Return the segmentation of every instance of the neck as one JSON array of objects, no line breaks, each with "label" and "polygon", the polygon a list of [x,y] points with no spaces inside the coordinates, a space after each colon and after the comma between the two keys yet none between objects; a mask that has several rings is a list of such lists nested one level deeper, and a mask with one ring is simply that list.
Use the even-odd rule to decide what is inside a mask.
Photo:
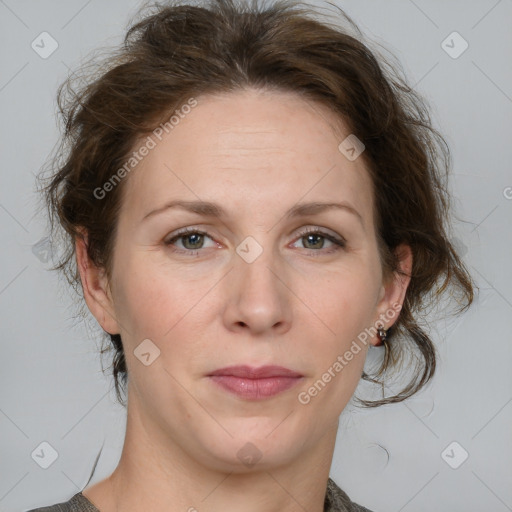
[{"label": "neck", "polygon": [[205,510],[216,512],[239,509],[248,512],[295,512],[300,509],[310,512],[323,512],[325,494],[335,443],[338,423],[331,426],[320,439],[319,443],[295,459],[278,466],[267,467],[257,464],[250,468],[240,468],[240,464],[220,468],[191,456],[166,433],[150,422],[146,421],[129,404],[126,433],[122,454],[117,468],[105,482],[101,492],[96,493],[84,491],[84,496],[88,497],[103,512],[132,512],[149,509],[155,512],[201,512]]}]

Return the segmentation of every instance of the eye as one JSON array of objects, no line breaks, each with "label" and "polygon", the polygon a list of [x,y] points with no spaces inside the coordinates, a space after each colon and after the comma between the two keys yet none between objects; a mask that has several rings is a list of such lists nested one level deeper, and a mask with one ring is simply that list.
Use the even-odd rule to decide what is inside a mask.
[{"label": "eye", "polygon": [[[314,255],[328,254],[336,252],[340,250],[346,246],[346,241],[341,237],[339,238],[331,234],[316,228],[309,228],[300,232],[298,240],[303,241],[304,248],[310,251],[311,254],[318,253]],[[173,252],[184,254],[188,256],[195,256],[199,255],[201,249],[205,249],[204,244],[206,237],[215,243],[209,247],[218,246],[206,232],[193,228],[186,228],[179,231],[169,238],[164,241],[165,245],[173,247]],[[323,250],[325,245],[326,239],[331,246],[329,250]],[[181,247],[176,248],[177,243],[181,243]]]},{"label": "eye", "polygon": [[204,244],[205,238],[211,238],[207,233],[193,228],[185,228],[177,233],[169,239],[165,240],[164,243],[169,246],[174,246],[176,242],[180,242],[183,248],[173,249],[176,252],[181,253],[185,253],[189,256],[198,255],[199,251],[198,250],[204,248]]},{"label": "eye", "polygon": [[346,246],[346,242],[342,237],[338,238],[333,235],[316,228],[308,228],[300,233],[299,240],[303,241],[304,248],[316,252],[320,252],[320,250],[324,249],[325,239],[331,244],[331,249],[322,251],[322,254],[331,253],[338,251]]}]

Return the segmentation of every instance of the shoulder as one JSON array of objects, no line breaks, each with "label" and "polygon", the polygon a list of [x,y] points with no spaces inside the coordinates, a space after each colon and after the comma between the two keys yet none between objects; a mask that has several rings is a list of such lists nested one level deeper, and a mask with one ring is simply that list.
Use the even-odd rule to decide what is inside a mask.
[{"label": "shoulder", "polygon": [[84,496],[79,492],[72,497],[69,501],[56,504],[49,506],[33,509],[26,511],[27,512],[99,512],[99,510]]},{"label": "shoulder", "polygon": [[[324,512],[373,512],[368,509],[351,501],[347,494],[340,488],[337,485],[330,477],[328,481],[325,499]],[[69,501],[45,507],[30,510],[26,512],[100,512],[97,508],[79,492],[72,497]]]},{"label": "shoulder", "polygon": [[325,500],[324,512],[372,512],[372,511],[350,500],[349,496],[330,478],[328,480],[327,490]]}]

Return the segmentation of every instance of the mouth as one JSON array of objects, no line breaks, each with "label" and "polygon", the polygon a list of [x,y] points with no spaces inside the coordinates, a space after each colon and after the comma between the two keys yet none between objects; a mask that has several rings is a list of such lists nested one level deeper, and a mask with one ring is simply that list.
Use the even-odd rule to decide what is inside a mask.
[{"label": "mouth", "polygon": [[208,376],[212,382],[224,390],[247,400],[260,400],[270,398],[291,388],[298,384],[304,377],[302,374],[280,366],[265,366],[257,368],[243,365],[223,368],[210,373]]},{"label": "mouth", "polygon": [[271,366],[253,367],[246,365],[238,365],[224,368],[213,371],[207,376],[230,376],[242,378],[253,379],[269,378],[288,377],[296,378],[304,376],[299,373],[281,366]]}]

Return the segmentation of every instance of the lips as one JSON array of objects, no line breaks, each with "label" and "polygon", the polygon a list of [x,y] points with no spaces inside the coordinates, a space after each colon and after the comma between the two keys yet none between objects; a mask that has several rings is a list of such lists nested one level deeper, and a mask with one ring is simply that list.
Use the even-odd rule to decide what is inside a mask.
[{"label": "lips", "polygon": [[258,368],[246,366],[232,366],[226,368],[220,369],[213,372],[208,375],[212,382],[224,390],[236,395],[246,400],[260,400],[269,398],[287,390],[291,388],[301,381],[303,376],[301,374],[280,366],[265,366]]},{"label": "lips", "polygon": [[239,365],[237,366],[231,366],[217,370],[209,374],[209,376],[230,376],[251,379],[256,379],[278,377],[302,377],[301,374],[281,366],[265,366],[257,368],[244,365]]}]

